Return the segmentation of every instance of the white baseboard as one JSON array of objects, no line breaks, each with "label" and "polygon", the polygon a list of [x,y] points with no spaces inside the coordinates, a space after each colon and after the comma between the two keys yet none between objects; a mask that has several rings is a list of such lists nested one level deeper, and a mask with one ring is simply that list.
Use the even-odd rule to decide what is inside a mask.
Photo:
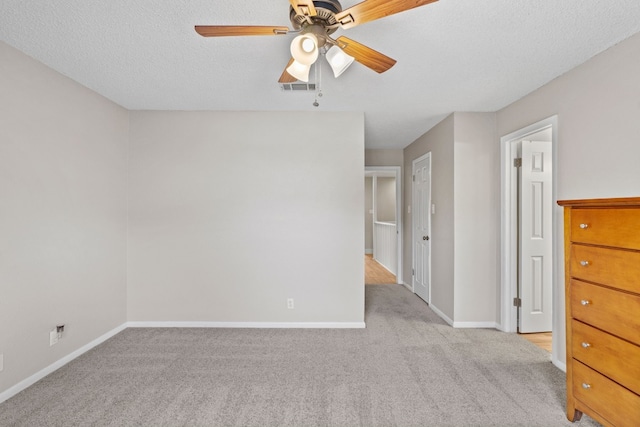
[{"label": "white baseboard", "polygon": [[361,329],[366,327],[365,322],[170,322],[128,322],[106,333],[20,382],[1,393],[0,394],[0,403],[7,400],[68,363],[83,354],[129,327],[134,328],[255,328],[313,328],[317,329],[321,328],[334,329]]},{"label": "white baseboard", "polygon": [[552,357],[552,364],[561,370],[566,373],[566,364],[554,357]]},{"label": "white baseboard", "polygon": [[365,254],[371,254],[372,256],[373,252],[373,249],[365,249]]},{"label": "white baseboard", "polygon": [[318,329],[322,328],[331,329],[360,329],[366,327],[365,322],[219,322],[197,321],[133,321],[127,323],[127,327],[136,328],[258,328],[262,329],[269,328],[280,329],[285,328],[298,329],[302,328],[309,329]]},{"label": "white baseboard", "polygon": [[403,282],[402,285],[406,287],[409,291],[413,292],[413,290],[412,285],[408,284],[405,282]]},{"label": "white baseboard", "polygon": [[[495,322],[456,322],[451,319],[435,306],[433,304],[429,304],[429,308],[449,325],[455,328],[485,328],[498,329],[498,324]],[[405,286],[410,290],[412,289],[405,282],[404,286]]]},{"label": "white baseboard", "polygon": [[505,329],[503,324],[501,323],[496,322],[496,329],[502,332],[508,333],[511,331],[508,331]]},{"label": "white baseboard", "polygon": [[453,321],[435,306],[433,304],[429,304],[429,308],[433,311],[447,323],[451,326],[453,326]]},{"label": "white baseboard", "polygon": [[497,325],[496,322],[486,321],[488,322],[457,322],[453,321],[453,327],[456,328],[486,328],[497,329]]},{"label": "white baseboard", "polygon": [[0,404],[32,385],[46,376],[53,372],[100,344],[127,328],[127,324],[123,324],[106,333],[55,362],[6,390],[0,394]]}]

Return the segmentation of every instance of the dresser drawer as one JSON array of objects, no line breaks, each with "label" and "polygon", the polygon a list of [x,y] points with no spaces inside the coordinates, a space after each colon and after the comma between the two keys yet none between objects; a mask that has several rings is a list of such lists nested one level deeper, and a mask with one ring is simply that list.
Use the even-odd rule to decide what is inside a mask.
[{"label": "dresser drawer", "polygon": [[631,251],[580,245],[574,243],[571,247],[570,262],[570,273],[572,277],[603,284],[632,292],[640,293],[640,252]]},{"label": "dresser drawer", "polygon": [[588,209],[572,208],[571,213],[571,241],[608,246],[612,246],[640,250],[640,208],[596,209],[597,208]]},{"label": "dresser drawer", "polygon": [[576,319],[634,343],[640,344],[640,296],[595,285],[572,279],[570,283],[570,298],[571,316]]},{"label": "dresser drawer", "polygon": [[[640,425],[640,396],[623,387],[579,362],[573,362],[573,393],[575,398],[607,420],[613,425],[621,427],[627,426],[636,427]],[[580,410],[581,405],[577,405]]]},{"label": "dresser drawer", "polygon": [[635,345],[577,321],[572,320],[572,351],[573,357],[636,393],[640,395],[640,346]]}]

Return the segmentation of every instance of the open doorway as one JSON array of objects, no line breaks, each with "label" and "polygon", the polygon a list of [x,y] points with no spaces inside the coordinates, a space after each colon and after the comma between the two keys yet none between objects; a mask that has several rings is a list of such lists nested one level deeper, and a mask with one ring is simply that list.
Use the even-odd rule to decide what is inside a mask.
[{"label": "open doorway", "polygon": [[364,244],[365,266],[365,283],[369,284],[396,283],[402,283],[402,258],[401,251],[402,247],[401,238],[402,234],[401,201],[401,167],[365,167],[365,240]]},{"label": "open doorway", "polygon": [[[507,332],[552,333],[558,324],[554,307],[558,307],[560,288],[556,280],[556,264],[553,260],[558,241],[555,174],[555,162],[557,146],[557,117],[552,117],[519,130],[501,138],[502,162],[502,232],[501,253],[502,273],[501,296],[501,329]],[[551,334],[552,348],[555,347]]]}]

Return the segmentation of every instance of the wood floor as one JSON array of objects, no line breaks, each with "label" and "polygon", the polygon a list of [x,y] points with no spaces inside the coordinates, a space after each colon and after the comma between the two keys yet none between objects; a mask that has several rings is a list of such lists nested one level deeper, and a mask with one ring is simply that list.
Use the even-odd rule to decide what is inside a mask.
[{"label": "wood floor", "polygon": [[537,333],[523,334],[519,334],[519,336],[531,342],[539,347],[544,349],[551,353],[552,351],[552,332],[546,332],[544,333]]},{"label": "wood floor", "polygon": [[374,257],[370,254],[365,254],[365,284],[393,284],[397,283],[396,276],[394,275],[372,258]]}]

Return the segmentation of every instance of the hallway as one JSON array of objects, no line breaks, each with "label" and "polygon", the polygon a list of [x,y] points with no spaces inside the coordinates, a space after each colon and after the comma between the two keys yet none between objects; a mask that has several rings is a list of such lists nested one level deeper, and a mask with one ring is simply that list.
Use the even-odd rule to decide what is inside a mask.
[{"label": "hallway", "polygon": [[397,284],[396,276],[394,275],[372,258],[374,257],[370,254],[365,254],[365,284]]}]

